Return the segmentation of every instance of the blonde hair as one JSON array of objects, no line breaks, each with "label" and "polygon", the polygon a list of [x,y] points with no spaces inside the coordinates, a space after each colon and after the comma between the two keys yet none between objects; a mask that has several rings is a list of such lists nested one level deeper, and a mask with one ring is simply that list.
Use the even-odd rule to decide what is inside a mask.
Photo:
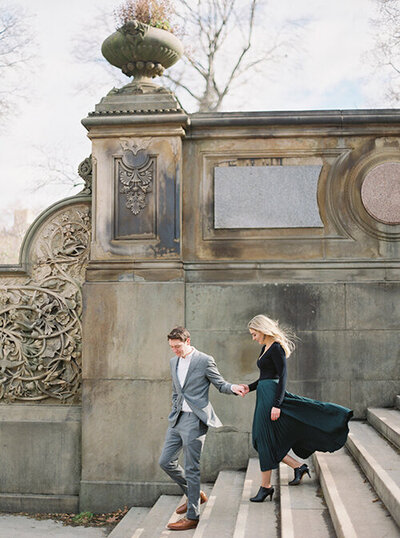
[{"label": "blonde hair", "polygon": [[278,321],[273,320],[262,314],[254,317],[248,322],[248,328],[258,331],[267,336],[270,336],[281,345],[285,352],[286,358],[288,358],[295,348],[294,339],[295,337],[290,330],[279,327]]}]

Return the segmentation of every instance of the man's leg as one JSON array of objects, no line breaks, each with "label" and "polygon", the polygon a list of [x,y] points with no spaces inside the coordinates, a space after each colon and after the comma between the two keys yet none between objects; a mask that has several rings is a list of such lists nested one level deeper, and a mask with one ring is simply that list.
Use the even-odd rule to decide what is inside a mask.
[{"label": "man's leg", "polygon": [[200,458],[208,427],[199,420],[197,416],[193,413],[187,413],[183,420],[181,421],[180,426],[183,444],[185,474],[187,485],[187,495],[188,499],[187,508],[187,519],[199,519],[200,509]]},{"label": "man's leg", "polygon": [[159,464],[164,471],[182,488],[183,492],[187,495],[187,484],[182,467],[178,463],[178,459],[179,453],[182,447],[182,439],[180,433],[174,428],[169,427],[167,431],[166,437],[163,449],[159,460]]}]

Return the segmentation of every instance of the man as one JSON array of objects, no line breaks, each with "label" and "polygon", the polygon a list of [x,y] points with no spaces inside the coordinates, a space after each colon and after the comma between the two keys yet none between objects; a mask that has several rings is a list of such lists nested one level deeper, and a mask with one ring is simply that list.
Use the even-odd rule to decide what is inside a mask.
[{"label": "man", "polygon": [[[187,501],[175,510],[179,515],[187,512],[186,516],[175,523],[168,524],[168,528],[172,530],[186,530],[196,527],[199,521],[200,503],[208,501],[205,493],[200,491],[200,457],[206,434],[209,426],[220,427],[222,424],[209,401],[209,387],[211,382],[221,393],[244,395],[244,388],[239,385],[227,383],[220,374],[212,357],[197,350],[190,344],[190,332],[185,327],[176,327],[167,336],[170,347],[175,354],[170,363],[173,387],[172,400],[172,409],[169,417],[169,424],[163,449],[159,462],[161,467],[181,488],[187,496]],[[184,471],[178,463],[178,457],[182,448],[184,453]]]}]

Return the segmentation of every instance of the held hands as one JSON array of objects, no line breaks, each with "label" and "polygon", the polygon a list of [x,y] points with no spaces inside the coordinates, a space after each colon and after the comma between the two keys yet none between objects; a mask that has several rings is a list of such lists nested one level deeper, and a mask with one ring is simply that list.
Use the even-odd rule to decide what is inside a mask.
[{"label": "held hands", "polygon": [[272,407],[271,412],[271,419],[272,421],[276,421],[280,416],[281,413],[281,409],[280,408]]},{"label": "held hands", "polygon": [[249,388],[248,385],[242,384],[233,384],[231,388],[231,389],[234,393],[243,397],[249,392]]},{"label": "held hands", "polygon": [[248,393],[249,391],[249,386],[246,384],[240,384],[241,387],[243,387],[244,393],[244,395]]}]

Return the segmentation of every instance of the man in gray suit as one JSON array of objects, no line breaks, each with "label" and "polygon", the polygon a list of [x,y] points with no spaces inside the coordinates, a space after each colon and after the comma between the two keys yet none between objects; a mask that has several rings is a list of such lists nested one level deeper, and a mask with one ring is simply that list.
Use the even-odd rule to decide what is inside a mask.
[{"label": "man in gray suit", "polygon": [[[222,424],[209,401],[209,387],[211,382],[221,392],[227,394],[237,394],[244,396],[244,388],[240,385],[227,383],[220,374],[212,357],[197,350],[190,344],[190,333],[185,327],[176,327],[167,336],[170,347],[175,354],[170,363],[173,387],[172,400],[172,409],[169,417],[169,424],[163,449],[159,462],[161,467],[181,488],[187,496],[187,502],[177,508],[177,513],[182,514],[187,511],[187,515],[175,523],[168,524],[168,528],[172,530],[185,530],[196,527],[199,521],[200,503],[208,501],[205,493],[200,491],[200,457],[206,434],[209,426],[220,427]],[[178,457],[182,448],[184,453],[184,471],[178,463]]]}]

